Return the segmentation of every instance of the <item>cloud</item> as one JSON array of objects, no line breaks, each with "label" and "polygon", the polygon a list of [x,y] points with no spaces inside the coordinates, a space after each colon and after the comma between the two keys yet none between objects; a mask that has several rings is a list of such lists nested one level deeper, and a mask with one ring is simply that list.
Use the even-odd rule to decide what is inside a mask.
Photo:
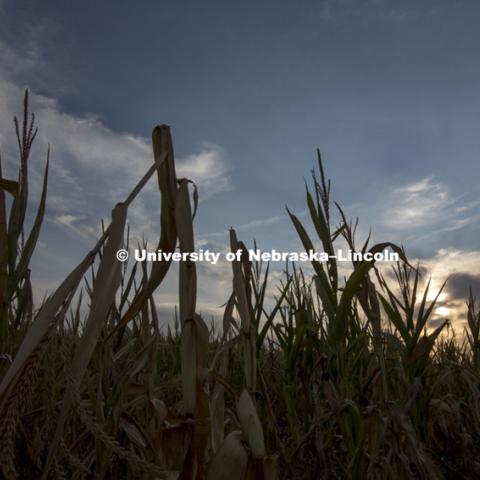
[{"label": "cloud", "polygon": [[[111,129],[94,114],[77,115],[65,112],[56,99],[31,92],[30,97],[31,110],[35,112],[39,129],[32,157],[37,157],[40,151],[43,156],[49,143],[52,147],[49,192],[47,199],[47,216],[68,229],[76,228],[78,232],[95,236],[99,231],[99,219],[109,215],[113,205],[125,198],[153,161],[150,141],[144,137],[127,132],[118,132]],[[12,120],[21,110],[24,87],[19,85],[15,79],[18,75],[33,71],[39,55],[21,57],[0,41],[0,53],[6,53],[7,63],[13,70],[0,70],[0,146],[3,152],[6,176],[16,176],[17,160],[16,143]],[[188,177],[197,184],[201,200],[231,189],[230,168],[226,153],[221,147],[211,142],[204,142],[198,151],[176,160],[178,175]],[[129,221],[138,229],[151,233],[152,219],[157,223],[158,189],[154,180],[148,183],[145,190],[132,206]],[[30,164],[32,198],[38,198],[43,176],[44,160],[33,158]],[[76,218],[74,223],[66,223],[57,219]]]},{"label": "cloud", "polygon": [[78,237],[82,237],[87,240],[92,240],[90,239],[95,238],[100,234],[100,229],[96,228],[98,222],[95,222],[95,224],[91,225],[85,222],[88,217],[84,215],[79,215],[79,216],[68,214],[62,214],[64,215],[59,215],[53,218],[47,218],[52,222],[68,230],[76,236]]},{"label": "cloud", "polygon": [[68,214],[65,215],[57,216],[55,220],[59,223],[68,227],[72,227],[73,223],[78,220],[80,220],[85,217],[78,217]]},{"label": "cloud", "polygon": [[[125,188],[130,188],[132,181],[138,179],[141,173],[147,170],[153,161],[151,145],[146,138],[129,133],[113,131],[94,115],[74,115],[63,112],[58,102],[54,99],[34,94],[31,97],[31,105],[36,114],[40,128],[37,141],[45,145],[50,143],[59,162],[64,158],[69,158],[69,164],[76,164],[98,174],[104,175],[126,184]],[[179,174],[190,177],[212,194],[229,189],[228,166],[221,148],[214,144],[210,143],[199,152],[177,160]],[[0,82],[0,96],[3,100],[1,105],[4,113],[2,123],[7,118],[12,118],[19,105],[23,95],[22,89],[8,82]],[[71,173],[66,165],[60,163],[63,172],[71,179]],[[2,124],[2,131],[6,130]]]},{"label": "cloud", "polygon": [[199,197],[201,201],[217,193],[229,191],[232,189],[231,182],[229,176],[229,166],[226,160],[225,153],[222,148],[215,144],[210,142],[205,144],[201,151],[197,153],[188,155],[179,161],[177,167],[177,177],[186,177],[195,182],[199,188]]},{"label": "cloud", "polygon": [[448,280],[448,290],[449,294],[456,298],[466,298],[470,289],[471,287],[473,295],[477,297],[480,296],[480,273],[476,275],[470,273],[462,272],[451,274]]},{"label": "cloud", "polygon": [[479,205],[477,201],[460,203],[463,198],[459,196],[454,196],[447,185],[437,180],[431,175],[420,180],[394,188],[389,193],[386,200],[383,204],[381,215],[381,224],[385,227],[396,230],[411,231],[416,231],[415,239],[425,238],[437,233],[458,230],[468,226],[480,220],[480,215],[472,213],[473,209]]},{"label": "cloud", "polygon": [[[29,75],[42,64],[38,40],[35,39],[36,35],[32,36],[24,36],[22,44],[18,45],[16,49],[14,49],[6,43],[0,40],[0,56],[2,59],[2,68],[1,73],[2,80],[14,81],[22,76],[26,74]],[[0,14],[3,6],[0,2]],[[20,46],[21,50],[18,49]]]},{"label": "cloud", "polygon": [[[255,219],[245,223],[233,226],[234,229],[238,232],[242,232],[246,230],[256,229],[266,227],[268,227],[288,219],[287,214],[283,215],[278,215],[266,218],[260,219]],[[207,238],[219,237],[227,239],[229,238],[229,230],[227,229],[220,232],[213,232],[202,235],[202,242],[205,242]]]},{"label": "cloud", "polygon": [[[440,249],[428,258],[409,258],[411,264],[418,267],[420,274],[415,307],[419,308],[428,283],[430,282],[427,298],[427,308],[436,298],[436,303],[426,327],[430,331],[448,319],[453,330],[461,338],[466,324],[466,300],[469,294],[470,285],[475,296],[480,297],[480,250],[463,250],[452,248]],[[394,293],[401,299],[401,293],[398,287],[396,278],[391,266],[384,264],[378,266],[381,273]]]},{"label": "cloud", "polygon": [[[429,302],[434,299],[444,282],[447,282],[445,288],[439,298],[431,320],[446,318],[451,320],[453,328],[457,333],[462,334],[465,325],[466,313],[465,301],[469,293],[469,289],[471,285],[474,292],[480,295],[480,251],[449,248],[438,250],[435,255],[427,259],[422,259],[420,264],[422,268],[422,281],[420,288],[425,288],[427,281],[431,278],[430,292],[427,298]],[[432,328],[435,323],[430,322]]]},{"label": "cloud", "polygon": [[[40,196],[48,143],[52,145],[46,216],[41,239],[49,238],[46,242],[40,243],[34,258],[33,279],[36,300],[42,299],[46,291],[51,292],[74,265],[76,256],[86,248],[91,247],[93,240],[101,233],[101,218],[108,218],[114,205],[124,199],[153,162],[150,140],[139,135],[113,130],[95,114],[74,114],[66,112],[58,100],[30,91],[30,107],[35,113],[39,130],[29,164],[29,191],[32,209],[30,222]],[[37,50],[20,54],[0,41],[0,53],[4,67],[0,71],[0,144],[3,172],[6,178],[16,178],[18,165],[18,155],[13,122],[14,115],[21,116],[24,89],[41,65],[41,53]],[[201,201],[231,189],[230,166],[225,150],[212,142],[201,142],[198,150],[176,160],[178,177],[186,176],[197,184]],[[160,201],[156,179],[154,177],[130,206],[128,220],[132,228],[131,241],[141,238],[142,234],[154,244],[158,238]],[[69,244],[72,257],[59,253],[58,244]],[[175,300],[178,280],[174,280],[166,289]],[[218,310],[214,304],[204,303],[205,311],[209,315]],[[215,297],[200,288],[207,303]],[[208,284],[211,291],[215,291],[213,276]],[[225,301],[219,293],[218,300]]]},{"label": "cloud", "polygon": [[459,289],[459,280],[464,280],[470,277],[474,278],[480,275],[480,252],[475,250],[470,251],[451,248],[446,249],[440,249],[432,258],[421,260],[421,265],[427,269],[435,280],[433,287],[438,286],[446,279],[453,280],[452,288],[448,287],[447,289],[451,295],[458,295],[465,299],[468,294],[468,288],[462,293]]},{"label": "cloud", "polygon": [[419,181],[401,186],[396,188],[391,192],[388,204],[388,212],[384,222],[387,226],[401,229],[422,226],[435,222],[438,218],[438,212],[450,208],[454,202],[447,186],[434,180],[433,177],[427,177]]}]

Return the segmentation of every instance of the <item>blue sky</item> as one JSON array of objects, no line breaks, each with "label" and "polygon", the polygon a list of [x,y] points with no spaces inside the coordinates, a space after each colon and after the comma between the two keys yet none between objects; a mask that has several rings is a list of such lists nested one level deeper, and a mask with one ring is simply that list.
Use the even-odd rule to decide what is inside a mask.
[{"label": "blue sky", "polygon": [[[47,219],[32,273],[40,290],[52,289],[92,244],[101,218],[106,218],[115,202],[123,198],[151,161],[149,134],[157,122],[171,125],[180,171],[198,182],[202,201],[195,226],[199,244],[220,249],[227,244],[226,228],[236,226],[242,239],[249,242],[255,237],[263,249],[299,248],[300,244],[285,214],[285,204],[300,214],[304,209],[304,180],[315,163],[315,148],[320,146],[332,184],[332,197],[344,207],[349,216],[359,216],[363,233],[372,227],[375,241],[391,240],[404,244],[410,257],[420,259],[440,283],[447,274],[455,274],[451,289],[443,300],[447,309],[463,302],[462,289],[480,275],[479,238],[480,69],[478,17],[480,6],[476,1],[321,0],[313,2],[173,2],[151,1],[81,2],[2,0],[0,39],[0,106],[2,110],[0,145],[10,172],[14,165],[10,118],[21,109],[21,89],[30,86],[41,132],[32,161],[33,193],[43,166],[46,141],[52,144],[52,173]],[[144,231],[154,242],[157,229],[158,199],[153,183],[134,206],[129,218],[135,231]],[[203,271],[203,303],[214,311],[230,281],[218,271]]]}]

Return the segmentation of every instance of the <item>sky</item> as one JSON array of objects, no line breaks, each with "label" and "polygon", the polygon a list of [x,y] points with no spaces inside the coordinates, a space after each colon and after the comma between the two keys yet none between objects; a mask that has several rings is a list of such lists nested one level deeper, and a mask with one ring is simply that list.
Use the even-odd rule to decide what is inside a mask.
[{"label": "sky", "polygon": [[[447,276],[451,278],[435,315],[454,316],[461,327],[469,283],[480,296],[480,186],[480,122],[479,3],[475,0],[354,0],[206,2],[123,1],[109,2],[83,2],[0,0],[0,146],[5,176],[14,176],[16,161],[12,116],[21,113],[22,90],[29,86],[40,132],[31,158],[32,216],[39,193],[47,143],[52,149],[47,215],[32,266],[32,277],[38,298],[53,290],[96,241],[101,218],[108,219],[112,207],[126,195],[152,162],[150,132],[157,123],[171,125],[179,175],[192,178],[199,186],[200,205],[195,224],[197,246],[219,250],[227,248],[227,230],[231,225],[249,246],[255,238],[262,249],[297,250],[302,247],[284,209],[286,205],[306,222],[304,184],[316,162],[316,147],[320,148],[328,176],[332,179],[332,199],[340,203],[349,217],[360,217],[360,234],[372,229],[374,241],[396,241],[433,276],[433,288],[438,288]],[[230,289],[230,265],[199,268],[199,302],[206,312],[217,314]],[[136,236],[143,234],[155,244],[158,234],[159,199],[154,181],[130,208],[129,221]],[[175,304],[176,277],[171,274],[160,303],[170,307]]]}]

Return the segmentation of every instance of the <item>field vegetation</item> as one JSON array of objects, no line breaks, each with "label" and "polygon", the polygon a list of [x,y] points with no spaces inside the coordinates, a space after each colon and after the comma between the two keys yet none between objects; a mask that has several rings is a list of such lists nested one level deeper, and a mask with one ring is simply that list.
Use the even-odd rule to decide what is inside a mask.
[{"label": "field vegetation", "polygon": [[[353,261],[345,278],[335,259],[312,263],[312,275],[289,263],[273,297],[268,299],[269,265],[246,260],[232,262],[232,292],[226,293],[224,315],[219,323],[208,325],[197,312],[197,278],[195,262],[187,261],[179,263],[178,313],[173,327],[163,328],[171,319],[160,318],[154,296],[170,269],[170,261],[118,263],[115,256],[118,249],[129,246],[127,217],[129,206],[151,176],[156,176],[160,195],[160,228],[157,248],[165,252],[191,252],[195,250],[193,221],[199,198],[189,179],[177,178],[170,129],[164,125],[153,128],[153,165],[127,198],[113,208],[111,220],[95,246],[41,305],[34,305],[29,268],[45,214],[49,164],[47,159],[42,193],[32,227],[26,232],[30,151],[36,134],[35,119],[28,111],[28,92],[25,97],[23,121],[15,121],[19,152],[18,180],[0,179],[0,469],[4,479],[230,479],[480,479],[480,315],[473,297],[467,302],[468,328],[463,343],[446,334],[447,321],[428,329],[435,306],[417,268],[409,262],[401,248],[390,243],[355,242],[356,226],[330,198],[330,186],[320,161],[305,195],[311,223],[306,227],[294,213],[287,212],[304,248],[332,252],[340,240],[354,252],[379,252],[387,248],[401,257],[389,276],[372,261]],[[231,250],[248,249],[232,229],[229,236]],[[341,223],[332,225],[332,209],[340,214]]]}]

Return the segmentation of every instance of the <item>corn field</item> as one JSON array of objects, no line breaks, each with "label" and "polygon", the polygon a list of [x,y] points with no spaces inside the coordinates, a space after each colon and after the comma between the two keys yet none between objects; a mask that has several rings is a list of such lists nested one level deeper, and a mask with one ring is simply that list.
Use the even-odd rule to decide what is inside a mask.
[{"label": "corn field", "polygon": [[[388,248],[399,253],[401,259],[388,276],[371,261],[354,262],[347,277],[341,276],[335,258],[325,263],[312,262],[313,275],[292,264],[287,267],[272,299],[267,297],[269,266],[246,259],[232,262],[232,291],[226,295],[222,325],[207,325],[197,311],[197,278],[195,262],[179,262],[178,313],[174,327],[160,328],[171,319],[159,318],[154,296],[169,273],[170,261],[138,262],[131,266],[116,261],[117,249],[128,248],[127,216],[129,207],[150,177],[157,176],[160,199],[160,228],[157,248],[165,252],[191,252],[195,250],[193,221],[199,198],[189,179],[177,178],[170,127],[157,125],[152,132],[153,164],[127,198],[112,209],[111,221],[93,248],[41,305],[34,305],[29,267],[45,215],[49,162],[47,157],[42,193],[31,229],[25,232],[30,151],[37,132],[33,115],[29,113],[27,91],[22,122],[15,120],[19,152],[18,180],[0,179],[0,467],[4,479],[204,479],[208,480],[287,479],[480,479],[480,344],[480,314],[472,294],[467,302],[468,328],[463,342],[448,335],[448,322],[427,330],[437,299],[432,301],[416,267],[411,265],[403,250],[391,243],[356,245],[356,227],[336,205],[341,224],[332,226],[330,186],[320,161],[305,196],[311,223],[307,228],[293,212],[287,212],[305,250],[321,248],[329,254],[340,239],[354,251],[378,252]],[[232,252],[248,249],[231,228],[229,241]]]}]

